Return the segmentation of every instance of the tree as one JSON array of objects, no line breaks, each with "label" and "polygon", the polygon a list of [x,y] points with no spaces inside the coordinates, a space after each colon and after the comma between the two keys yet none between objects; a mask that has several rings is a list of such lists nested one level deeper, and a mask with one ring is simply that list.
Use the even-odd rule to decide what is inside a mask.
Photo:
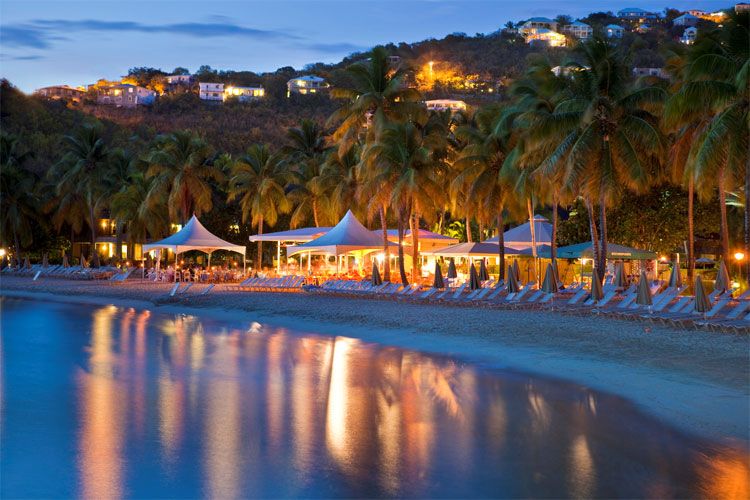
[{"label": "tree", "polygon": [[156,201],[166,197],[170,218],[185,224],[193,214],[199,216],[204,212],[210,211],[212,207],[212,181],[218,183],[224,181],[225,173],[213,163],[215,159],[206,141],[189,131],[180,131],[157,137],[153,146],[144,159],[148,166],[146,177],[153,180],[147,199],[148,204],[154,205]]},{"label": "tree", "polygon": [[24,165],[32,155],[29,151],[21,152],[18,137],[2,133],[0,137],[0,212],[2,216],[0,220],[0,233],[4,239],[12,237],[17,266],[21,266],[21,257],[22,245],[30,245],[32,238],[32,226],[38,218],[38,199],[35,193],[37,178],[34,174],[26,169]]},{"label": "tree", "polygon": [[[279,214],[288,213],[291,209],[291,203],[285,192],[285,188],[290,176],[285,164],[283,155],[277,153],[273,155],[267,145],[254,144],[248,148],[247,152],[236,160],[233,165],[231,177],[229,181],[228,202],[239,200],[242,211],[242,222],[247,223],[249,219],[252,226],[258,227],[258,235],[263,235],[264,223],[272,227],[276,224]],[[262,271],[262,241],[257,241],[257,253],[256,271]]]},{"label": "tree", "polygon": [[65,153],[61,160],[50,172],[52,179],[56,179],[58,196],[65,196],[75,192],[84,202],[86,206],[91,237],[90,242],[90,257],[94,266],[98,266],[98,254],[96,250],[96,222],[98,214],[107,205],[109,193],[107,187],[110,171],[110,162],[109,151],[103,137],[101,127],[94,125],[85,125],[74,134],[64,137],[64,147]]}]

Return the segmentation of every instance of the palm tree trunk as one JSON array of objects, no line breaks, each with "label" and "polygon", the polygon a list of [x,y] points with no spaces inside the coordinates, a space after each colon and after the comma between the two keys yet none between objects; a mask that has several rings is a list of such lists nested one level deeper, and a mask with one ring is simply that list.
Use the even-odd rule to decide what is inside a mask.
[{"label": "palm tree trunk", "polygon": [[91,260],[93,263],[93,257],[96,252],[96,231],[95,216],[93,204],[90,204],[89,209],[89,221],[91,229],[91,249],[90,254]]},{"label": "palm tree trunk", "polygon": [[694,284],[695,261],[694,244],[695,239],[694,236],[694,180],[691,174],[688,185],[688,231],[687,254],[687,268],[688,286],[692,288]]},{"label": "palm tree trunk", "polygon": [[18,231],[14,223],[13,228],[13,232],[14,242],[15,254],[16,266],[19,270],[21,267],[21,252],[20,239],[18,235]]},{"label": "palm tree trunk", "polygon": [[603,275],[602,270],[598,268],[600,256],[599,239],[596,223],[595,214],[592,202],[589,198],[586,198],[586,204],[589,220],[589,226],[592,245],[594,266],[599,270],[600,276],[603,280]]},{"label": "palm tree trunk", "polygon": [[118,263],[123,260],[122,251],[123,224],[117,221],[116,226],[116,240],[115,257]]},{"label": "palm tree trunk", "polygon": [[500,204],[497,215],[498,244],[499,270],[498,280],[503,280],[505,277],[505,264],[504,241],[504,235],[503,206],[504,205]]},{"label": "palm tree trunk", "polygon": [[[257,254],[256,273],[262,271],[262,241],[259,240],[257,243]],[[258,235],[263,235],[263,217],[261,216],[258,223]]]},{"label": "palm tree trunk", "polygon": [[412,283],[417,283],[421,270],[418,264],[419,260],[419,216],[416,210],[415,210],[410,219],[410,227],[412,235],[412,258],[413,262],[412,269]]},{"label": "palm tree trunk", "polygon": [[558,199],[557,194],[553,194],[552,221],[552,226],[551,247],[550,251],[552,264],[556,262],[557,254],[557,244],[556,242],[558,226]]},{"label": "palm tree trunk", "polygon": [[467,242],[470,243],[472,242],[471,225],[471,220],[469,215],[467,215],[465,219],[466,228]]},{"label": "palm tree trunk", "polygon": [[530,231],[532,243],[533,269],[534,281],[539,283],[537,270],[538,260],[537,250],[535,225],[534,216],[534,210],[532,201],[531,197],[527,197],[527,209],[529,217]]},{"label": "palm tree trunk", "polygon": [[718,181],[719,198],[721,219],[721,232],[720,236],[721,240],[721,256],[727,266],[729,265],[729,243],[726,201],[726,195],[724,183],[724,176],[725,172],[723,167],[719,172]]},{"label": "palm tree trunk", "polygon": [[383,281],[389,282],[391,278],[390,273],[390,249],[387,231],[386,206],[383,206],[379,209],[379,213],[383,238],[384,264]]},{"label": "palm tree trunk", "polygon": [[315,227],[320,227],[319,221],[318,212],[317,200],[313,200],[312,203],[312,208],[314,220]]},{"label": "palm tree trunk", "polygon": [[405,218],[403,212],[399,210],[398,221],[398,246],[399,268],[400,275],[402,283],[404,286],[408,285],[408,281],[405,270],[403,244],[405,228],[404,220]]},{"label": "palm tree trunk", "polygon": [[599,229],[600,233],[600,253],[599,257],[600,261],[597,268],[600,269],[602,280],[606,271],[607,251],[607,231],[606,206],[604,197],[602,194],[600,201],[600,225]]},{"label": "palm tree trunk", "polygon": [[445,216],[445,211],[441,209],[440,213],[438,225],[438,234],[442,234]]}]

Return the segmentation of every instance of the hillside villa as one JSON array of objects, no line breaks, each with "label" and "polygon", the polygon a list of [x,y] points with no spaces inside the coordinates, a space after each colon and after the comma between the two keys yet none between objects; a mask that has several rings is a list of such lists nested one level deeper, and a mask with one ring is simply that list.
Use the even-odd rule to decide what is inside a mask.
[{"label": "hillside villa", "polygon": [[224,100],[224,83],[203,82],[199,82],[199,97],[201,100],[212,101],[216,102]]},{"label": "hillside villa", "polygon": [[617,25],[613,24],[609,24],[604,28],[605,34],[608,38],[622,38],[624,34],[625,30],[622,26]]},{"label": "hillside villa", "polygon": [[157,93],[144,87],[128,84],[119,84],[97,88],[97,104],[108,105],[112,105],[120,107],[135,107],[139,105],[150,105],[156,100]]},{"label": "hillside villa", "polygon": [[647,20],[657,19],[659,17],[657,13],[647,11],[643,9],[639,8],[629,7],[621,10],[617,12],[617,17],[622,19],[640,22],[643,22]]},{"label": "hillside villa", "polygon": [[587,24],[577,20],[568,25],[564,26],[562,29],[563,32],[581,40],[587,40],[593,36],[593,28]]},{"label": "hillside villa", "polygon": [[687,45],[692,45],[695,41],[698,31],[696,27],[688,27],[683,33],[683,34],[680,38],[680,42]]},{"label": "hillside villa", "polygon": [[301,94],[299,95],[314,94],[330,88],[324,78],[312,75],[307,75],[303,76],[290,79],[287,83],[287,98],[292,94]]},{"label": "hillside villa", "polygon": [[53,86],[45,87],[36,90],[33,94],[49,99],[56,100],[60,99],[65,100],[70,100],[76,102],[80,101],[86,94],[86,90],[82,88],[76,88],[65,85],[57,85]]},{"label": "hillside villa", "polygon": [[437,100],[429,100],[425,101],[426,106],[428,110],[434,110],[439,111],[450,110],[454,112],[457,111],[464,111],[468,108],[465,102],[460,100],[444,99],[439,99]]},{"label": "hillside villa", "polygon": [[697,26],[698,22],[699,22],[699,18],[689,13],[686,13],[678,17],[673,20],[673,24],[676,26]]}]

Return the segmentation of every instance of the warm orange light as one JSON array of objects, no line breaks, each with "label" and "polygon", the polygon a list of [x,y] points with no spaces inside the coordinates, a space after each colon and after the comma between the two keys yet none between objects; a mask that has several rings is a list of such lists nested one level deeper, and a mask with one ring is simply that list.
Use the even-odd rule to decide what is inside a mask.
[{"label": "warm orange light", "polygon": [[744,259],[745,258],[745,254],[742,252],[737,251],[734,255],[735,260],[740,261]]}]

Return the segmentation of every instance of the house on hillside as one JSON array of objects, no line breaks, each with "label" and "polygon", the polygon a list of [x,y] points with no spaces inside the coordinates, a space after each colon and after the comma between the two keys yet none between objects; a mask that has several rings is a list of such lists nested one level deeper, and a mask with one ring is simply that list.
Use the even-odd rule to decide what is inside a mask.
[{"label": "house on hillside", "polygon": [[545,45],[551,47],[565,47],[567,40],[565,36],[552,30],[544,28],[538,28],[526,35],[526,43],[533,45]]},{"label": "house on hillside", "polygon": [[652,76],[665,79],[668,79],[669,75],[663,68],[643,67],[634,67],[632,71],[633,76],[637,77]]},{"label": "house on hillside", "polygon": [[203,82],[199,82],[199,96],[201,100],[216,102],[220,102],[224,100],[224,83]]},{"label": "house on hillside", "polygon": [[116,85],[101,87],[97,89],[97,104],[104,105],[111,105],[121,107],[132,108],[141,105],[151,105],[155,101],[157,94],[155,91],[140,86],[129,84],[118,84]]},{"label": "house on hillside", "polygon": [[523,22],[519,30],[520,33],[525,36],[537,30],[541,29],[545,29],[553,31],[557,31],[558,27],[558,23],[551,19],[544,17],[534,17],[524,22]]},{"label": "house on hillside", "polygon": [[241,102],[246,102],[261,99],[264,95],[264,89],[262,86],[254,87],[227,86],[224,91],[224,100],[231,98],[236,98]]},{"label": "house on hillside", "polygon": [[636,27],[636,31],[639,33],[646,33],[651,30],[651,28],[648,24],[642,23]]},{"label": "house on hillside", "polygon": [[651,12],[645,10],[640,8],[629,7],[618,11],[617,16],[622,19],[634,21],[642,22],[646,20],[659,18],[657,13]]},{"label": "house on hillside", "polygon": [[581,40],[586,40],[590,39],[593,35],[593,28],[587,24],[577,20],[568,25],[564,26],[562,30],[563,32]]},{"label": "house on hillside", "polygon": [[676,26],[697,26],[699,18],[689,13],[686,13],[678,17],[673,20],[673,24]]},{"label": "house on hillside", "polygon": [[[329,88],[328,84],[323,78],[312,75],[303,76],[291,79],[287,83],[287,97],[289,97],[293,94],[298,94],[303,95],[319,93]],[[399,57],[397,56],[388,56],[391,57]]]},{"label": "house on hillside", "polygon": [[613,24],[605,26],[604,31],[606,37],[611,38],[622,38],[624,34],[625,30],[622,26],[617,25]]},{"label": "house on hillside", "polygon": [[34,95],[53,100],[68,100],[78,102],[86,95],[86,91],[82,88],[76,88],[65,85],[57,85],[55,86],[51,86],[38,89],[34,92]]},{"label": "house on hillside", "polygon": [[750,3],[746,3],[742,2],[744,3],[739,3],[735,4],[734,11],[735,9],[735,13],[750,12]]},{"label": "house on hillside", "polygon": [[194,75],[169,75],[165,77],[167,85],[171,87],[184,86],[191,86],[194,81]]},{"label": "house on hillside", "polygon": [[468,108],[465,102],[460,100],[444,99],[440,99],[438,100],[429,100],[425,101],[426,106],[428,110],[442,111],[449,110],[454,112],[459,111],[464,111]]},{"label": "house on hillside", "polygon": [[680,42],[684,44],[690,45],[694,44],[698,31],[696,27],[690,27],[685,30],[680,38]]}]

